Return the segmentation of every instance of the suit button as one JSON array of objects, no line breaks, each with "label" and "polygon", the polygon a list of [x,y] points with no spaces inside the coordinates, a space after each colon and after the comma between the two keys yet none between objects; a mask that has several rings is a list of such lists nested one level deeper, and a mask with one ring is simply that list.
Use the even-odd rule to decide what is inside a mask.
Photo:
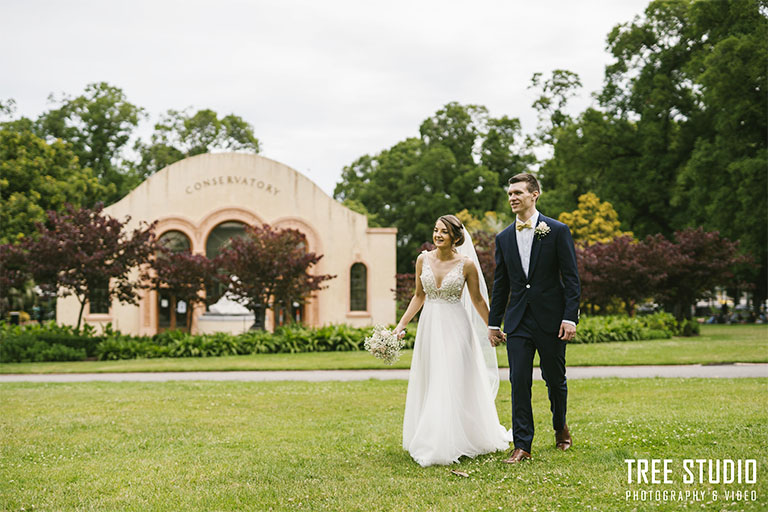
[{"label": "suit button", "polygon": [[526,284],[526,288],[529,289],[531,288],[531,285],[530,284]]}]

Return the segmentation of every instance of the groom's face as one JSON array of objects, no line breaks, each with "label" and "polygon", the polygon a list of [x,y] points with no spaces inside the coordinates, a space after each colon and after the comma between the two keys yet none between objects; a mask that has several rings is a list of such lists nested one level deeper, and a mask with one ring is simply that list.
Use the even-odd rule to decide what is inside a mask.
[{"label": "groom's face", "polygon": [[509,204],[515,214],[521,214],[526,212],[535,207],[536,198],[539,196],[538,190],[533,192],[528,191],[527,183],[521,182],[509,184],[508,193]]}]

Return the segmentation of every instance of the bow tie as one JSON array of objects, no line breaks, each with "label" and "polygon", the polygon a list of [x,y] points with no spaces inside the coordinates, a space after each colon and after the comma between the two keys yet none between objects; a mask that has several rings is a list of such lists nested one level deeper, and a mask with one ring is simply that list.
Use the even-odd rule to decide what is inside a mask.
[{"label": "bow tie", "polygon": [[529,220],[525,222],[517,221],[516,222],[516,228],[518,231],[522,231],[524,229],[531,229],[532,225],[529,218]]}]

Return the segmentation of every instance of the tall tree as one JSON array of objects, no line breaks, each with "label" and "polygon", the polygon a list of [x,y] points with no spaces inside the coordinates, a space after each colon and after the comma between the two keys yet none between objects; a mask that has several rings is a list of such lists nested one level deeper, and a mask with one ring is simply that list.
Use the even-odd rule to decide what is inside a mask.
[{"label": "tall tree", "polygon": [[472,166],[475,162],[476,143],[479,136],[487,131],[488,113],[486,107],[475,105],[461,105],[455,102],[450,102],[431,117],[422,122],[420,129],[421,138],[428,147],[443,146],[452,153],[457,165],[462,166]]},{"label": "tall tree", "polygon": [[508,179],[513,176],[522,172],[526,172],[535,161],[535,157],[527,148],[522,133],[520,119],[503,116],[499,118],[489,118],[486,123],[487,129],[481,144],[481,164],[486,168],[498,176],[498,182],[501,187],[505,187]]},{"label": "tall tree", "polygon": [[398,273],[412,272],[412,262],[421,244],[430,240],[434,222],[441,215],[466,209],[474,216],[481,217],[484,213],[504,206],[505,194],[502,185],[512,174],[524,170],[531,157],[520,148],[518,120],[504,117],[499,119],[489,118],[484,107],[451,103],[421,124],[421,138],[407,139],[373,156],[365,155],[345,168],[334,192],[336,199],[344,201],[353,200],[364,206],[380,225],[398,227]]},{"label": "tall tree", "polygon": [[44,221],[48,210],[60,210],[66,202],[79,206],[89,206],[95,204],[98,199],[114,191],[114,186],[102,186],[89,168],[81,168],[76,154],[64,143],[58,140],[48,143],[28,130],[17,131],[6,126],[0,126],[0,244],[15,241],[36,232],[35,224]]},{"label": "tall tree", "polygon": [[553,157],[540,167],[544,192],[540,205],[551,215],[575,209],[576,197],[591,190],[614,206],[623,224],[621,228],[642,236],[660,233],[668,237],[684,226],[703,226],[742,241],[741,250],[753,255],[756,264],[751,275],[758,304],[768,297],[768,238],[763,223],[768,214],[765,191],[768,187],[768,130],[765,113],[768,109],[768,99],[765,94],[768,27],[765,4],[759,0],[709,1],[655,0],[634,21],[615,27],[608,36],[608,48],[615,61],[606,67],[605,82],[598,94],[599,108],[591,108],[560,128],[553,139]]},{"label": "tall tree", "polygon": [[155,130],[149,143],[138,141],[134,148],[139,152],[141,158],[135,168],[142,177],[146,177],[171,164],[184,158],[214,151],[241,151],[258,153],[260,149],[259,140],[254,136],[252,126],[237,115],[231,114],[221,118],[211,109],[204,109],[196,112],[169,110],[155,126]]},{"label": "tall tree", "polygon": [[551,77],[545,79],[542,73],[534,73],[529,89],[539,90],[539,95],[532,105],[538,115],[538,127],[535,135],[537,144],[553,144],[557,139],[559,130],[571,124],[572,120],[567,108],[568,101],[575,96],[582,85],[579,75],[571,71],[562,69],[552,71]]},{"label": "tall tree", "polygon": [[28,263],[29,255],[20,244],[0,244],[0,319],[4,318],[7,311],[15,306],[31,278],[28,268]]},{"label": "tall tree", "polygon": [[110,303],[114,300],[132,304],[137,304],[139,291],[147,287],[149,282],[148,263],[157,250],[153,224],[143,224],[129,232],[126,227],[130,219],[121,221],[103,213],[103,206],[99,204],[94,208],[76,208],[67,204],[62,212],[49,211],[47,223],[38,225],[38,235],[36,239],[26,238],[25,249],[35,257],[29,259],[29,269],[36,283],[47,295],[63,297],[74,295],[80,304],[77,326],[79,330],[85,306],[98,290],[101,299]]},{"label": "tall tree", "polygon": [[755,263],[745,275],[753,284],[756,307],[768,298],[768,234],[764,226],[768,211],[766,196],[768,188],[768,129],[765,64],[768,60],[768,21],[765,16],[767,7],[764,2],[739,0],[735,1],[698,2],[691,6],[689,21],[694,31],[706,38],[701,52],[691,64],[691,74],[695,74],[699,85],[697,99],[703,107],[697,120],[700,130],[690,157],[681,171],[674,201],[691,215],[693,222],[710,230],[718,230],[731,239],[739,239],[742,251],[753,255]]},{"label": "tall tree", "polygon": [[144,109],[129,102],[121,89],[104,82],[87,84],[84,93],[77,97],[63,96],[57,100],[53,95],[48,98],[59,106],[43,113],[36,122],[38,134],[50,140],[61,139],[71,145],[72,150],[77,156],[81,165],[92,169],[104,186],[114,185],[114,189],[104,199],[108,205],[120,198],[137,184],[137,179],[126,170],[124,150],[138,124],[144,115]]}]

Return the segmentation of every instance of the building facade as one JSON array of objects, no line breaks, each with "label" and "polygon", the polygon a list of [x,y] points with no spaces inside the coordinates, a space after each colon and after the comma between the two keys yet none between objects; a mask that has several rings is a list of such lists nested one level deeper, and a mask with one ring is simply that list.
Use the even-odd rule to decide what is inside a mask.
[{"label": "building facade", "polygon": [[[309,179],[288,166],[261,156],[237,153],[200,154],[178,162],[154,174],[121,200],[105,209],[105,213],[122,220],[130,215],[129,229],[137,228],[141,221],[157,222],[156,233],[176,250],[187,250],[213,258],[229,238],[242,234],[245,225],[268,224],[274,227],[298,229],[306,236],[309,251],[323,256],[310,272],[336,276],[304,304],[294,304],[291,311],[267,311],[267,329],[282,323],[289,314],[306,325],[315,326],[338,323],[360,326],[395,323],[396,228],[368,228],[366,217],[347,208],[330,197]],[[102,327],[108,323],[122,332],[138,335],[151,335],[166,329],[191,327],[194,332],[243,332],[253,324],[253,316],[237,303],[225,297],[215,305],[188,310],[185,303],[155,290],[143,291],[138,306],[116,302],[100,304],[94,299],[85,307],[84,322]],[[57,322],[75,325],[80,305],[72,296],[57,302]]]}]

